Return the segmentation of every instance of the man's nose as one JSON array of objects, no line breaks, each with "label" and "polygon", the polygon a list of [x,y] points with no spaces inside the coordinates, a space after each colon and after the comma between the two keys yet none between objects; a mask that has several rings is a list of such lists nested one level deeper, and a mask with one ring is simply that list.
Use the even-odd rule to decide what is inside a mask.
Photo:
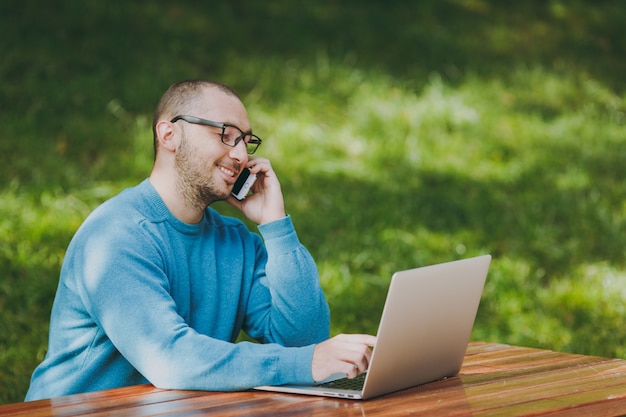
[{"label": "man's nose", "polygon": [[243,164],[247,163],[248,160],[247,147],[245,140],[242,140],[233,147],[231,149],[229,153],[231,158],[232,158]]}]

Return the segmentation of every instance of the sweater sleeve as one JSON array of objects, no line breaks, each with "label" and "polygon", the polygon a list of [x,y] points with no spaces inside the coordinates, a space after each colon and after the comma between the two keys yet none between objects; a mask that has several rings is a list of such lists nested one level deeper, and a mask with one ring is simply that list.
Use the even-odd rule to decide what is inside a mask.
[{"label": "sweater sleeve", "polygon": [[[326,334],[322,328],[317,329],[314,336],[299,337],[294,325],[313,311],[317,316],[303,324],[301,328],[318,319],[321,313],[327,320],[327,311],[318,290],[301,305],[308,304],[310,299],[315,301],[314,308],[304,308],[304,313],[294,314],[296,296],[285,296],[291,283],[304,282],[297,294],[303,294],[316,287],[312,276],[302,280],[291,276],[293,271],[306,271],[309,276],[313,270],[310,259],[295,247],[288,251],[300,254],[288,256],[284,250],[270,250],[277,253],[276,261],[268,262],[268,272],[282,269],[277,265],[269,266],[286,258],[290,260],[287,274],[277,273],[269,280],[271,289],[276,287],[277,307],[271,307],[272,325],[266,344],[236,343],[215,339],[199,333],[186,323],[170,293],[170,284],[159,255],[159,247],[149,240],[133,235],[134,231],[111,228],[116,234],[103,229],[98,238],[85,241],[80,253],[79,264],[84,266],[85,270],[77,272],[83,277],[80,291],[83,302],[101,330],[94,338],[87,357],[83,361],[86,367],[100,365],[105,378],[122,379],[126,370],[123,364],[127,361],[150,382],[158,387],[171,389],[230,390],[246,389],[258,385],[312,382],[311,365],[314,343]],[[282,247],[281,241],[294,239],[279,232],[275,238],[270,230],[270,245]],[[116,358],[110,342],[123,358]]]},{"label": "sweater sleeve", "polygon": [[[256,273],[259,277],[252,293],[252,301],[248,309],[248,322],[246,330],[250,336],[260,341],[278,343],[285,346],[302,346],[323,341],[329,337],[330,319],[329,309],[320,283],[315,263],[310,254],[300,242],[293,226],[291,218],[287,217],[258,227],[264,239],[267,259],[265,268],[258,268]],[[265,250],[261,249],[261,255]]]}]

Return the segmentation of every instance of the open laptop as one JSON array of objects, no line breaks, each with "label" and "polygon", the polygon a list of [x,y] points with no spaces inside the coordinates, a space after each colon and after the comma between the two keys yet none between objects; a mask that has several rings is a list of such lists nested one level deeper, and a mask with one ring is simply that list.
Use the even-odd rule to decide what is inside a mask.
[{"label": "open laptop", "polygon": [[[368,372],[352,380],[345,378],[314,385],[295,385],[261,386],[254,389],[270,391],[356,399],[367,399],[414,386],[456,375],[460,370],[471,334],[491,259],[490,254],[471,258],[397,272],[392,276],[377,335],[377,342],[370,361]],[[347,389],[340,386],[356,381],[361,382],[363,387]]]}]

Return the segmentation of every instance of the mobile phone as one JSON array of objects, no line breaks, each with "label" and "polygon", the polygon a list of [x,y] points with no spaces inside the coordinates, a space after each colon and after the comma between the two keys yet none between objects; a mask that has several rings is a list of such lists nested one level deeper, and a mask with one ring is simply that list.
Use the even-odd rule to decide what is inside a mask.
[{"label": "mobile phone", "polygon": [[235,198],[241,201],[246,198],[250,189],[256,180],[256,174],[252,174],[248,168],[244,168],[242,172],[239,176],[234,185],[231,193]]}]

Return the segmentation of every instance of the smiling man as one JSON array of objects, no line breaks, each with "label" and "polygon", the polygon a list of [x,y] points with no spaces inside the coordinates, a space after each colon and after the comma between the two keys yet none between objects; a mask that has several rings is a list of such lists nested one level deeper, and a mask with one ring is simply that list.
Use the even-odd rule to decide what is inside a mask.
[{"label": "smiling man", "polygon": [[[353,378],[367,369],[375,337],[368,335],[340,335],[329,339],[329,312],[313,259],[300,242],[290,218],[286,213],[280,184],[269,160],[254,155],[262,140],[252,133],[245,106],[230,87],[210,81],[185,81],[172,85],[160,99],[153,121],[155,163],[149,178],[100,205],[83,223],[68,246],[51,315],[48,354],[34,372],[26,399],[33,400],[149,382],[165,389],[239,390],[261,385],[277,385],[287,383],[310,383],[340,372]],[[258,176],[250,196],[241,202],[230,195],[233,184],[245,166]],[[258,225],[259,234],[250,232],[241,221],[221,215],[208,206],[224,199]],[[241,330],[260,343],[235,342]]]}]

